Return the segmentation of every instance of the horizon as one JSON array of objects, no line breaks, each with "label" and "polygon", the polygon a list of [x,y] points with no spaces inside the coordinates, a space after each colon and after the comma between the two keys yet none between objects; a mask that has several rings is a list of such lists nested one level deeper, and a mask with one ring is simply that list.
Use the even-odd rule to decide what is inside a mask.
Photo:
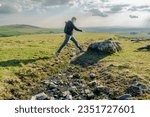
[{"label": "horizon", "polygon": [[150,1],[148,0],[129,0],[131,1],[121,0],[118,1],[114,0],[54,0],[21,0],[10,0],[12,1],[6,0],[1,0],[0,3],[0,26],[4,25],[21,24],[25,24],[30,25],[47,28],[63,28],[65,24],[65,20],[66,21],[70,19],[74,16],[78,18],[76,25],[79,27],[122,27],[141,28],[149,28],[150,24],[150,19],[149,15],[150,11]]},{"label": "horizon", "polygon": [[[141,28],[146,29],[150,29],[150,27],[131,27],[117,26],[91,26],[83,27],[83,26],[79,28],[120,28],[124,29],[122,28],[126,29],[130,28],[128,29],[135,29],[133,28],[138,29],[143,29]],[[0,27],[1,27],[5,26],[3,27],[8,26],[18,26],[16,25],[20,26],[18,25],[23,26],[21,25],[27,26],[31,26],[41,28],[52,29],[50,28],[55,29],[62,29],[65,27],[44,27],[30,24],[7,24],[5,25],[0,25]]]}]

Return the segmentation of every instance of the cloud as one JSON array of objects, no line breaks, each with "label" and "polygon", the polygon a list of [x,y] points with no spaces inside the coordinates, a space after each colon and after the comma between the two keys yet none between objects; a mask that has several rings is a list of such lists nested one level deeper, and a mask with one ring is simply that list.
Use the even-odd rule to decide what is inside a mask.
[{"label": "cloud", "polygon": [[19,8],[18,10],[17,6],[10,5],[8,4],[9,5],[5,4],[0,4],[0,14],[11,14],[19,12]]},{"label": "cloud", "polygon": [[130,6],[129,4],[119,4],[121,5],[116,5],[108,6],[109,9],[110,7],[110,11],[107,13],[116,13],[120,12]]},{"label": "cloud", "polygon": [[10,0],[12,1],[8,0],[1,0],[0,3],[1,4],[0,7],[0,14],[12,14],[21,12],[25,10],[31,10],[32,7],[31,0],[21,0],[23,1],[17,0]]},{"label": "cloud", "polygon": [[92,13],[92,16],[95,16],[106,17],[115,13],[119,13],[124,11],[128,9],[127,8],[131,5],[122,3],[118,4],[113,4],[108,0],[81,0],[83,1],[81,6],[86,13]]},{"label": "cloud", "polygon": [[[148,0],[132,0],[128,1],[124,0],[0,0],[0,25],[10,23],[26,23],[42,25],[47,26],[52,26],[59,25],[57,20],[60,18],[64,25],[64,21],[73,15],[84,20],[80,23],[83,24],[85,20],[91,25],[95,24],[96,25],[100,24],[105,21],[107,22],[106,25],[129,25],[133,25],[137,26],[139,22],[140,27],[144,22],[146,22],[145,18],[149,18],[150,8],[150,1]],[[136,18],[134,19],[139,18],[138,20],[130,20]],[[99,16],[97,17],[95,19],[95,16]],[[122,20],[119,19],[122,18]]]},{"label": "cloud", "polygon": [[148,5],[143,5],[139,6],[133,6],[127,10],[131,11],[150,11],[150,6]]},{"label": "cloud", "polygon": [[107,17],[108,15],[102,12],[98,9],[90,9],[88,12],[92,13],[92,16],[96,16]]},{"label": "cloud", "polygon": [[0,3],[0,14],[11,14],[21,12],[33,10],[36,11],[37,9],[37,11],[48,8],[49,7],[53,7],[57,6],[58,7],[66,5],[70,5],[70,6],[74,4],[75,3],[73,2],[77,0],[11,0],[12,1],[8,0],[1,0]]},{"label": "cloud", "polygon": [[134,15],[130,15],[128,16],[132,19],[135,19],[140,18],[138,16]]},{"label": "cloud", "polygon": [[108,2],[110,0],[99,0],[103,2]]},{"label": "cloud", "polygon": [[30,1],[37,2],[41,3],[41,5],[46,6],[59,6],[71,4],[71,6],[74,1],[75,0],[73,0],[32,0]]}]

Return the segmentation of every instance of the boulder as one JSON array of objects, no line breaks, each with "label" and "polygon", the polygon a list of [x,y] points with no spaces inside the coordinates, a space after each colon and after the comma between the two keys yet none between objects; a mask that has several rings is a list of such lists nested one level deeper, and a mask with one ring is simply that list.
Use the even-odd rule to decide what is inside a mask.
[{"label": "boulder", "polygon": [[93,79],[96,77],[96,74],[92,73],[90,73],[90,78]]},{"label": "boulder", "polygon": [[142,83],[137,82],[133,84],[126,89],[126,93],[128,93],[132,95],[133,96],[139,96],[143,94],[148,93],[149,95],[149,91],[150,91],[148,86],[146,84],[142,84]]},{"label": "boulder", "polygon": [[70,91],[66,91],[61,94],[63,94],[63,98],[66,100],[72,100],[72,94],[71,96]]},{"label": "boulder", "polygon": [[74,75],[73,73],[73,78],[76,79],[80,79],[80,74],[76,73]]},{"label": "boulder", "polygon": [[107,87],[101,86],[97,86],[94,90],[94,94],[98,95],[105,94],[109,95],[110,93],[110,89]]},{"label": "boulder", "polygon": [[121,96],[117,99],[120,100],[131,100],[132,98],[133,97],[129,94],[125,94]]},{"label": "boulder", "polygon": [[97,81],[95,80],[88,83],[90,84],[87,84],[91,87],[95,87],[97,85]]},{"label": "boulder", "polygon": [[132,95],[133,96],[139,96],[143,94],[143,91],[141,87],[134,85],[132,85],[126,89],[126,93],[128,93]]},{"label": "boulder", "polygon": [[150,51],[150,45],[147,45],[147,46],[139,48],[138,49],[138,50],[142,50],[146,49],[146,50]]},{"label": "boulder", "polygon": [[77,91],[79,90],[75,87],[77,86],[71,86],[69,89],[70,92],[72,96],[74,96],[79,95]]},{"label": "boulder", "polygon": [[92,92],[88,94],[87,95],[87,99],[89,100],[94,99],[95,96],[93,92]]},{"label": "boulder", "polygon": [[85,89],[85,94],[90,94],[91,92],[91,90],[89,89]]},{"label": "boulder", "polygon": [[50,89],[54,89],[58,87],[57,85],[52,82],[50,84],[49,82],[48,89],[52,90]]},{"label": "boulder", "polygon": [[41,93],[40,93],[36,95],[31,97],[31,100],[50,100],[50,97],[43,92]]},{"label": "boulder", "polygon": [[99,42],[93,43],[89,46],[87,51],[92,52],[97,52],[103,54],[112,54],[122,50],[122,49],[119,42],[113,42],[112,39],[109,39],[102,42]]}]

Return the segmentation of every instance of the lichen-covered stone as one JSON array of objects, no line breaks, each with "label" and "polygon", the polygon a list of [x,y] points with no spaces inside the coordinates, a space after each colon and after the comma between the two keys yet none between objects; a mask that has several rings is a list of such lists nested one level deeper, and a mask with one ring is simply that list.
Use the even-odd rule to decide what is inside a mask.
[{"label": "lichen-covered stone", "polygon": [[102,42],[99,42],[93,43],[88,47],[88,51],[93,52],[97,52],[103,54],[112,54],[122,50],[122,49],[119,42],[114,42],[110,39],[106,40]]}]

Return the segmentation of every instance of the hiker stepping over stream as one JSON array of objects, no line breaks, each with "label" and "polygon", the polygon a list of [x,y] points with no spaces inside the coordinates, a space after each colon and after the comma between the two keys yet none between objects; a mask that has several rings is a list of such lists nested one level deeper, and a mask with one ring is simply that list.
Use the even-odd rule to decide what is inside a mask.
[{"label": "hiker stepping over stream", "polygon": [[80,52],[84,52],[82,48],[81,48],[76,40],[73,35],[73,30],[80,31],[78,32],[83,32],[83,31],[79,29],[74,25],[77,19],[75,18],[77,17],[72,17],[72,19],[67,22],[66,23],[64,30],[65,35],[66,33],[65,39],[61,46],[59,48],[56,53],[57,58],[58,57],[62,49],[65,47],[69,40],[70,40],[74,43],[77,48],[79,48]]}]

